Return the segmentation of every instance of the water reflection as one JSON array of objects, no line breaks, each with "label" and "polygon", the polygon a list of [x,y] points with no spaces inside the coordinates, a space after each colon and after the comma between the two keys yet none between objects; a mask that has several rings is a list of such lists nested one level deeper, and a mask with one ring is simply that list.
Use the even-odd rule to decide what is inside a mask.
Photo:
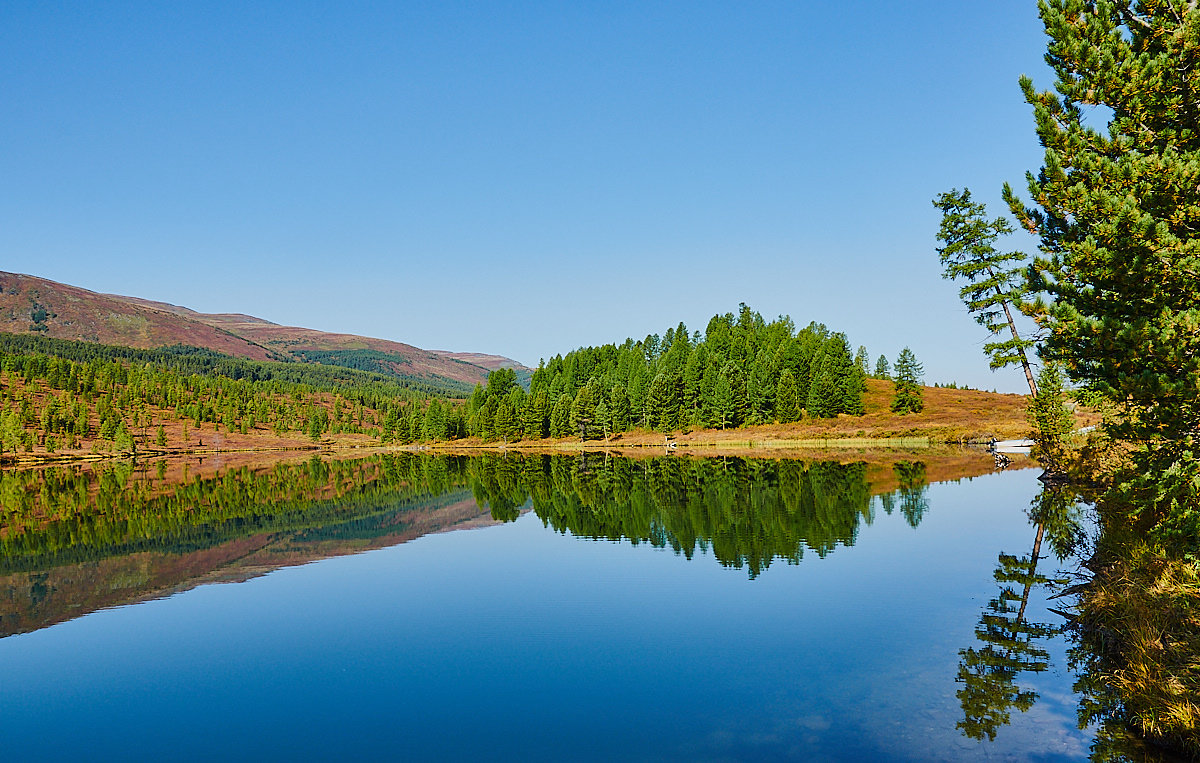
[{"label": "water reflection", "polygon": [[957,694],[964,717],[957,725],[964,735],[977,740],[994,740],[999,729],[1012,721],[1012,710],[1026,712],[1035,704],[1039,694],[1021,684],[1022,673],[1043,673],[1049,666],[1049,654],[1043,643],[1062,632],[1064,625],[1038,622],[1027,617],[1031,594],[1039,587],[1058,592],[1069,580],[1061,576],[1052,577],[1038,572],[1043,546],[1047,541],[1054,556],[1061,562],[1071,557],[1082,537],[1082,513],[1076,496],[1057,486],[1046,486],[1032,501],[1028,516],[1035,529],[1031,552],[1018,556],[1000,551],[993,576],[999,587],[998,595],[985,606],[975,631],[978,644],[959,650],[960,661],[955,681],[962,685]]},{"label": "water reflection", "polygon": [[[505,725],[462,733],[459,708],[545,702],[567,709],[544,725],[562,730],[562,758],[586,735],[620,737],[619,728],[636,728],[625,744],[595,752],[598,759],[660,743],[667,758],[961,759],[980,752],[970,738],[986,740],[1036,702],[1039,707],[987,749],[1001,756],[1037,751],[1047,759],[1080,759],[1086,739],[1074,729],[1066,684],[1044,673],[1063,645],[1049,645],[1040,593],[1050,581],[1045,555],[1072,546],[1071,503],[1040,496],[1026,540],[1018,505],[1031,493],[1032,474],[988,478],[975,487],[930,489],[931,483],[991,472],[986,454],[967,464],[900,456],[822,461],[490,454],[471,456],[400,453],[355,460],[309,458],[290,463],[225,467],[169,462],[1,473],[0,636],[36,630],[105,607],[142,601],[211,582],[239,581],[288,565],[402,543],[423,534],[526,518],[507,528],[429,538],[417,544],[96,617],[37,635],[3,640],[16,729],[67,695],[87,697],[73,681],[121,689],[178,718],[200,718],[203,728],[244,726],[247,739],[291,739],[255,714],[260,707],[283,707],[278,722],[291,729],[309,706],[367,716],[370,727],[391,728],[385,719],[406,718],[424,730],[425,758],[452,733],[477,739],[480,749],[521,750],[530,743],[523,733],[505,748]],[[1025,553],[999,555],[994,598],[986,577],[999,536]],[[976,642],[959,652],[977,615]],[[597,541],[583,545],[542,530]],[[54,650],[76,637],[69,657]],[[695,602],[704,602],[710,616],[696,617]],[[169,688],[187,687],[171,704]],[[992,598],[980,616],[975,602]]]},{"label": "water reflection", "polygon": [[[823,557],[841,545],[853,545],[860,523],[871,523],[873,511],[865,463],[764,461],[729,458],[710,460],[667,458],[635,460],[592,455],[578,458],[543,456],[518,460],[483,456],[472,464],[476,499],[490,506],[496,519],[513,518],[516,507],[531,499],[533,510],[548,528],[586,538],[628,541],[669,548],[690,559],[699,551],[708,551],[724,565],[746,570],[755,578],[776,559],[798,564],[807,548]],[[912,484],[907,491],[918,494],[925,486]]]},{"label": "water reflection", "polygon": [[[674,458],[629,459],[596,452],[577,456],[492,454],[472,456],[393,453],[352,460],[313,457],[299,461],[220,468],[190,462],[122,463],[0,472],[0,636],[37,629],[99,608],[168,594],[215,579],[242,579],[280,566],[387,545],[468,523],[512,520],[531,507],[546,527],[583,538],[646,543],[692,559],[700,551],[755,578],[777,560],[796,565],[808,551],[822,558],[841,546],[853,546],[861,526],[871,524],[879,506],[889,514],[898,509],[914,528],[927,511],[927,463],[913,460],[870,462]],[[935,466],[941,477],[986,473],[986,462],[950,460]]]},{"label": "water reflection", "polygon": [[246,579],[278,567],[384,546],[478,519],[480,511],[470,498],[465,457],[424,458],[411,453],[348,461],[313,458],[299,462],[217,469],[194,463],[115,463],[94,468],[66,467],[0,473],[0,637],[43,627],[105,607],[166,595],[205,582]]}]

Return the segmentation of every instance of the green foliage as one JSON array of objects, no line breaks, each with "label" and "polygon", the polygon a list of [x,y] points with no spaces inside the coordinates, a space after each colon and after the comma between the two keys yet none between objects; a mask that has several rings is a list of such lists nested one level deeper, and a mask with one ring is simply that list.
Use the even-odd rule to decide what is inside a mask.
[{"label": "green foliage", "polygon": [[785,369],[780,375],[777,387],[776,398],[776,415],[781,423],[791,423],[799,420],[801,415],[801,409],[798,390],[791,370]]},{"label": "green foliage", "polygon": [[594,389],[594,385],[589,384],[579,389],[575,397],[572,401],[569,413],[569,424],[572,430],[579,432],[582,440],[587,440],[595,420],[595,413],[596,403]]},{"label": "green foliage", "polygon": [[552,413],[550,426],[551,432],[551,436],[557,438],[566,437],[571,434],[570,413],[573,402],[573,398],[568,393],[563,393],[558,399]]},{"label": "green foliage", "polygon": [[[665,432],[688,428],[729,428],[748,424],[797,419],[823,366],[822,359],[833,355],[825,371],[830,388],[823,409],[827,415],[860,414],[866,354],[862,348],[856,361],[845,338],[816,323],[798,331],[789,317],[769,322],[743,304],[737,313],[713,316],[703,333],[690,333],[683,323],[637,342],[629,338],[622,344],[582,348],[539,364],[530,381],[531,394],[545,393],[552,400],[568,394],[573,402],[580,389],[591,386],[594,406],[603,403],[610,413],[612,432],[617,433],[639,426]],[[796,396],[785,398],[785,412],[780,414],[780,380],[786,372],[793,380]]]},{"label": "green foliage", "polygon": [[881,354],[877,360],[873,376],[877,379],[891,379],[891,368],[886,356]]},{"label": "green foliage", "polygon": [[905,347],[898,356],[896,361],[894,385],[894,394],[890,410],[901,414],[918,413],[923,410],[923,392],[920,383],[923,372],[923,368],[909,348]]},{"label": "green foliage", "polygon": [[1068,440],[1074,428],[1074,418],[1065,406],[1062,375],[1055,363],[1045,363],[1038,374],[1038,393],[1030,398],[1028,412],[1030,425],[1034,432],[1040,461],[1051,471],[1058,471],[1066,466]]},{"label": "green foliage", "polygon": [[[1049,39],[1047,61],[1056,74],[1055,91],[1038,91],[1027,77],[1021,83],[1027,101],[1033,106],[1038,137],[1046,152],[1042,170],[1028,176],[1028,190],[1035,206],[1026,206],[1008,186],[1004,196],[1023,225],[1041,237],[1042,254],[1032,266],[1036,287],[1051,297],[1038,316],[1050,332],[1044,354],[1062,363],[1070,378],[1107,396],[1125,414],[1110,424],[1110,435],[1136,444],[1135,475],[1127,483],[1152,521],[1165,527],[1200,526],[1200,500],[1192,480],[1200,473],[1195,442],[1200,424],[1200,235],[1200,70],[1200,7],[1177,0],[1103,3],[1048,0],[1039,6]],[[1097,111],[1111,114],[1106,130],[1095,127],[1085,117]]]},{"label": "green foliage", "polygon": [[324,408],[319,407],[309,413],[307,429],[307,434],[314,442],[319,441],[326,430],[328,426],[328,416]]},{"label": "green foliage", "polygon": [[1024,369],[1032,394],[1037,393],[1026,351],[1036,343],[1019,335],[1010,306],[1022,306],[1029,296],[1029,287],[1024,273],[1027,256],[1019,251],[1001,253],[993,247],[997,240],[1012,233],[1013,229],[1005,218],[987,219],[985,206],[971,201],[970,190],[954,190],[938,195],[933,204],[944,213],[937,237],[944,245],[938,251],[945,279],[967,281],[960,291],[960,296],[975,320],[994,336],[1008,329],[1011,338],[985,344],[984,351],[989,357],[992,370],[1019,363]]}]

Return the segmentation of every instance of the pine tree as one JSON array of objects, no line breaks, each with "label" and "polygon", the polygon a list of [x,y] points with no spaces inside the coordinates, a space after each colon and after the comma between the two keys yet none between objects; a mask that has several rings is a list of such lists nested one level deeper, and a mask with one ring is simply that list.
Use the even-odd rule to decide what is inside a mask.
[{"label": "pine tree", "polygon": [[664,372],[656,375],[650,386],[647,402],[651,426],[658,431],[671,431],[677,428],[680,404],[679,383],[679,378]]},{"label": "pine tree", "polygon": [[849,345],[844,334],[834,333],[828,343],[827,358],[829,359],[830,369],[838,389],[836,408],[836,413],[844,413],[850,415],[862,415],[863,411],[862,395],[865,388],[865,376],[851,357]]},{"label": "pine tree", "polygon": [[717,375],[712,397],[713,420],[723,431],[728,426],[734,425],[734,404],[733,393],[728,376],[722,373]]},{"label": "pine tree", "polygon": [[423,425],[424,439],[432,441],[441,441],[446,439],[446,418],[442,404],[435,398],[430,403],[426,410]]},{"label": "pine tree", "polygon": [[730,393],[730,404],[728,422],[730,426],[737,427],[745,423],[749,412],[749,397],[744,375],[741,369],[732,362],[727,362],[721,372],[728,382]]},{"label": "pine tree", "polygon": [[856,353],[854,360],[855,365],[864,379],[870,375],[870,365],[869,354],[865,345],[860,345]]},{"label": "pine tree", "polygon": [[894,395],[891,407],[892,411],[900,414],[917,413],[923,410],[923,393],[920,383],[923,372],[923,368],[909,348],[905,347],[898,355],[895,368]]},{"label": "pine tree", "polygon": [[[1109,433],[1137,444],[1133,456],[1138,476],[1130,485],[1156,519],[1172,526],[1191,548],[1200,529],[1200,456],[1192,444],[1200,427],[1200,235],[1200,33],[1200,6],[1181,0],[1043,1],[1038,8],[1050,40],[1046,60],[1056,74],[1055,91],[1038,92],[1029,78],[1020,80],[1027,101],[1033,106],[1037,133],[1045,152],[1043,169],[1027,178],[1034,207],[1027,207],[1007,185],[1004,196],[1021,224],[1041,237],[1042,256],[1034,260],[1035,286],[1053,298],[1037,315],[1049,332],[1044,355],[1063,364],[1070,378],[1108,397],[1128,413]],[[1098,112],[1112,114],[1106,130],[1090,127],[1085,117]]]},{"label": "pine tree", "polygon": [[571,434],[570,415],[573,399],[571,395],[563,393],[559,398],[554,407],[551,417],[551,436],[557,438],[566,437]]},{"label": "pine tree", "polygon": [[1063,403],[1063,384],[1061,375],[1055,363],[1045,363],[1041,369],[1038,379],[1038,393],[1030,400],[1028,413],[1029,423],[1034,431],[1037,444],[1038,455],[1048,470],[1055,471],[1065,465],[1067,441],[1074,427],[1074,419]]},{"label": "pine tree", "polygon": [[806,409],[809,415],[820,418],[834,418],[837,414],[841,395],[831,369],[831,362],[829,358],[822,356],[819,367],[814,365],[814,374],[810,386]]},{"label": "pine tree", "polygon": [[885,355],[881,354],[877,360],[875,367],[874,378],[886,380],[891,378],[891,368]]},{"label": "pine tree", "polygon": [[494,423],[494,430],[496,438],[506,442],[514,438],[516,430],[514,416],[510,405],[507,400],[502,400],[497,408]]},{"label": "pine tree", "polygon": [[595,417],[595,398],[593,385],[589,384],[581,387],[571,404],[569,415],[569,426],[573,432],[579,432],[582,440],[586,440],[591,432]]},{"label": "pine tree", "polygon": [[547,436],[547,400],[544,392],[539,391],[531,397],[528,404],[524,410],[524,431],[526,439],[541,439]]},{"label": "pine tree", "polygon": [[624,387],[618,384],[613,387],[610,394],[612,420],[611,424],[613,433],[627,431],[630,425],[630,402]]},{"label": "pine tree", "polygon": [[601,400],[596,406],[595,411],[595,424],[600,430],[603,437],[607,441],[612,431],[612,414],[608,404],[605,400]]},{"label": "pine tree", "polygon": [[1008,329],[1012,338],[986,343],[983,350],[989,357],[992,370],[1017,363],[1023,367],[1031,395],[1037,395],[1037,390],[1027,352],[1036,342],[1020,336],[1012,312],[1013,306],[1021,307],[1029,297],[1029,288],[1025,273],[1027,256],[1019,251],[1000,253],[993,245],[999,238],[1013,233],[1012,225],[1003,217],[988,220],[984,205],[972,202],[970,191],[954,189],[938,196],[932,203],[944,213],[937,238],[946,245],[937,249],[943,269],[943,277],[952,280],[965,279],[967,283],[960,289],[960,296],[975,320],[995,336]]},{"label": "pine tree", "polygon": [[791,423],[799,420],[800,414],[799,395],[793,374],[790,370],[785,369],[780,375],[777,387],[775,416],[780,423]]}]

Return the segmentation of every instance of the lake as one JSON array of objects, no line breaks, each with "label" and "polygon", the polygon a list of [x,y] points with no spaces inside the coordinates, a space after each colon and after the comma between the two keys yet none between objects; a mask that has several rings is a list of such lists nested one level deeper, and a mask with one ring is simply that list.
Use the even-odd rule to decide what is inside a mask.
[{"label": "lake", "polygon": [[8,760],[281,760],[349,758],[533,760],[1087,760],[1094,731],[1080,728],[1062,618],[1047,600],[1075,566],[1056,557],[1080,531],[1078,508],[1042,501],[1035,468],[996,469],[987,453],[855,454],[832,460],[755,460],[735,458],[390,454],[355,460],[319,456],[277,463],[164,462],[0,472],[0,734]]}]

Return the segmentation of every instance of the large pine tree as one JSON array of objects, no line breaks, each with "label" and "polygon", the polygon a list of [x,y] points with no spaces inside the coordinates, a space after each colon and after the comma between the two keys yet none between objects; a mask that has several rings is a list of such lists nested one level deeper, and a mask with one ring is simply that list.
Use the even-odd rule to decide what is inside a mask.
[{"label": "large pine tree", "polygon": [[[1034,264],[1038,286],[1053,298],[1039,317],[1050,330],[1047,354],[1063,363],[1071,378],[1106,394],[1128,413],[1111,432],[1139,444],[1136,456],[1140,473],[1151,475],[1142,498],[1170,523],[1191,515],[1189,535],[1200,529],[1195,478],[1200,472],[1195,446],[1200,427],[1200,72],[1200,8],[1194,0],[1089,1],[1045,0],[1038,5],[1049,39],[1047,61],[1056,74],[1055,91],[1038,91],[1027,77],[1020,83],[1035,115],[1037,133],[1046,154],[1041,172],[1028,175],[1029,207],[1007,186],[1004,194],[1018,220],[1041,237],[1042,255]],[[1110,115],[1107,126],[1095,127],[1096,116]]]}]

